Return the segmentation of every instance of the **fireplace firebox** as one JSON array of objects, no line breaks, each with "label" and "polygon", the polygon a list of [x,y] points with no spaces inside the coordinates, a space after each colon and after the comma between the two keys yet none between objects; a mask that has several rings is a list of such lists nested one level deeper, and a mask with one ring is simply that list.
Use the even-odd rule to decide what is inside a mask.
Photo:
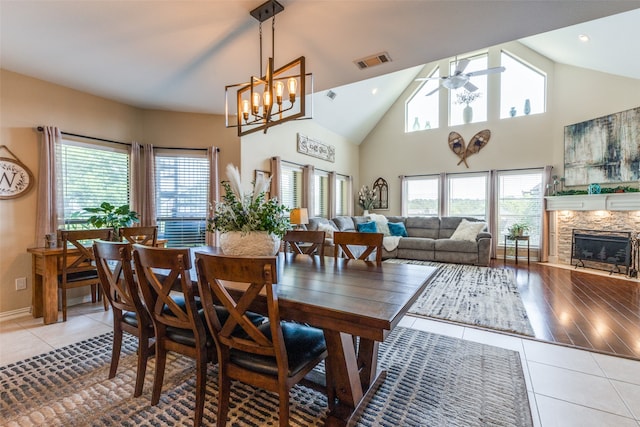
[{"label": "fireplace firebox", "polygon": [[623,231],[619,232],[600,230],[594,230],[572,229],[572,253],[571,264],[576,260],[575,267],[587,267],[622,273],[629,275],[629,270],[631,263],[631,236],[632,232]]}]

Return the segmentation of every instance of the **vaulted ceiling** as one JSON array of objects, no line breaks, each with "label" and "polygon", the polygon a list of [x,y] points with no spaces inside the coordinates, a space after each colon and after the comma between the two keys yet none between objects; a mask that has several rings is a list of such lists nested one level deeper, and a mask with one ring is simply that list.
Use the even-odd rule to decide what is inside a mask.
[{"label": "vaulted ceiling", "polygon": [[[422,64],[459,54],[518,39],[553,60],[640,79],[639,47],[636,33],[640,18],[640,1],[543,1],[349,0],[280,0],[286,9],[276,17],[275,63],[279,66],[301,55],[307,57],[307,67],[314,75],[314,89],[320,96],[329,89],[339,88],[337,102],[316,108],[313,116],[324,125],[358,143],[414,77]],[[0,64],[2,68],[142,108],[224,114],[224,85],[246,81],[252,75],[259,74],[258,22],[248,14],[262,0],[170,1],[2,1],[0,5]],[[592,23],[585,30],[593,33],[590,51],[574,47],[577,28],[541,34],[630,10],[634,12]],[[354,64],[355,60],[380,52],[388,52],[391,62],[361,70]],[[270,21],[264,24],[265,39],[270,47]],[[379,89],[372,98],[372,88]]]}]

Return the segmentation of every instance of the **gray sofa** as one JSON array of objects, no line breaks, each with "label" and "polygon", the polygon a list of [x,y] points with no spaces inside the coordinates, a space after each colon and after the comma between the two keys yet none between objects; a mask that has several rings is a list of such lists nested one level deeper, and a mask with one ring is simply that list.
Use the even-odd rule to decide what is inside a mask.
[{"label": "gray sofa", "polygon": [[[386,218],[390,222],[404,222],[408,237],[400,237],[397,248],[392,251],[383,250],[382,259],[397,258],[488,266],[490,261],[491,235],[486,229],[477,235],[476,241],[449,239],[463,219],[476,223],[478,219],[466,217],[411,217],[389,216]],[[357,231],[357,224],[370,221],[368,216],[339,216],[330,220],[318,217],[310,218],[306,229],[315,230],[330,227],[335,231]],[[333,256],[334,247],[332,238],[328,237],[325,242],[325,256]]]}]

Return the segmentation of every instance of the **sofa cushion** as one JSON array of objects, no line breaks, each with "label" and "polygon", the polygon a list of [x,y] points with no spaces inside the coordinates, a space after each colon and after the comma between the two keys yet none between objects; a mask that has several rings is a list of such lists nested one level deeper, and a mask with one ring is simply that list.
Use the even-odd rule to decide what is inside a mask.
[{"label": "sofa cushion", "polygon": [[407,231],[409,237],[424,237],[433,239],[437,239],[439,236],[440,218],[436,217],[407,217],[405,224]]},{"label": "sofa cushion", "polygon": [[353,219],[349,216],[339,216],[332,219],[332,220],[336,226],[338,231],[355,231],[355,225]]},{"label": "sofa cushion", "polygon": [[427,250],[434,250],[435,246],[436,240],[429,238],[405,237],[401,239],[398,245],[399,249]]},{"label": "sofa cushion", "polygon": [[435,251],[456,252],[462,252],[477,253],[478,249],[477,243],[465,240],[439,239],[435,241]]},{"label": "sofa cushion", "polygon": [[408,237],[407,231],[403,222],[398,222],[396,223],[392,222],[388,222],[387,225],[389,229],[391,237],[392,236]]},{"label": "sofa cushion", "polygon": [[390,236],[391,234],[388,226],[388,222],[387,218],[383,215],[372,213],[369,216],[376,224],[377,229],[379,233],[381,233],[385,236]]},{"label": "sofa cushion", "polygon": [[334,231],[336,231],[334,227],[331,224],[327,223],[320,223],[319,225],[318,223],[317,231],[324,231],[325,233],[325,239],[333,239],[333,235]]},{"label": "sofa cushion", "polygon": [[[311,231],[315,231],[319,230],[319,227],[321,224],[326,226],[330,226],[335,230],[336,228],[334,223],[330,220],[326,218],[320,217],[313,217],[309,218],[309,224],[307,224],[306,228]],[[325,230],[320,230],[323,231]]]},{"label": "sofa cushion", "polygon": [[450,238],[450,239],[455,240],[465,240],[475,242],[478,234],[486,225],[482,222],[471,222],[463,219],[458,226]]},{"label": "sofa cushion", "polygon": [[443,217],[441,218],[439,234],[437,238],[443,239],[447,239],[451,237],[455,231],[462,220],[465,219],[471,222],[484,222],[476,218],[466,217]]},{"label": "sofa cushion", "polygon": [[370,233],[378,233],[378,230],[375,221],[371,221],[369,222],[361,223],[357,225],[358,229],[359,232]]}]

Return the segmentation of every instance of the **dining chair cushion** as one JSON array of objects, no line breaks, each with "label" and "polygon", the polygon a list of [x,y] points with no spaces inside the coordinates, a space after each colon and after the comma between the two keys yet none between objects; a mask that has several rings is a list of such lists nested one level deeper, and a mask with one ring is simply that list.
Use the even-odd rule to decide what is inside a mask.
[{"label": "dining chair cushion", "polygon": [[[284,342],[286,349],[289,368],[288,376],[293,376],[299,372],[309,361],[315,359],[326,350],[326,344],[323,331],[314,327],[292,322],[281,322],[281,326]],[[275,357],[252,354],[233,349],[230,352],[230,361],[235,364],[244,368],[272,376],[278,376],[278,368]],[[258,329],[269,339],[271,339],[271,330],[269,322],[259,325]]]},{"label": "dining chair cushion", "polygon": [[[93,269],[94,270],[80,271],[67,274],[67,282],[79,281],[89,279],[98,278],[97,270]],[[62,274],[58,274],[59,280],[62,280]]]},{"label": "dining chair cushion", "polygon": [[138,318],[135,312],[127,311],[123,311],[122,316],[122,320],[126,323],[132,326],[137,328],[138,326]]}]

